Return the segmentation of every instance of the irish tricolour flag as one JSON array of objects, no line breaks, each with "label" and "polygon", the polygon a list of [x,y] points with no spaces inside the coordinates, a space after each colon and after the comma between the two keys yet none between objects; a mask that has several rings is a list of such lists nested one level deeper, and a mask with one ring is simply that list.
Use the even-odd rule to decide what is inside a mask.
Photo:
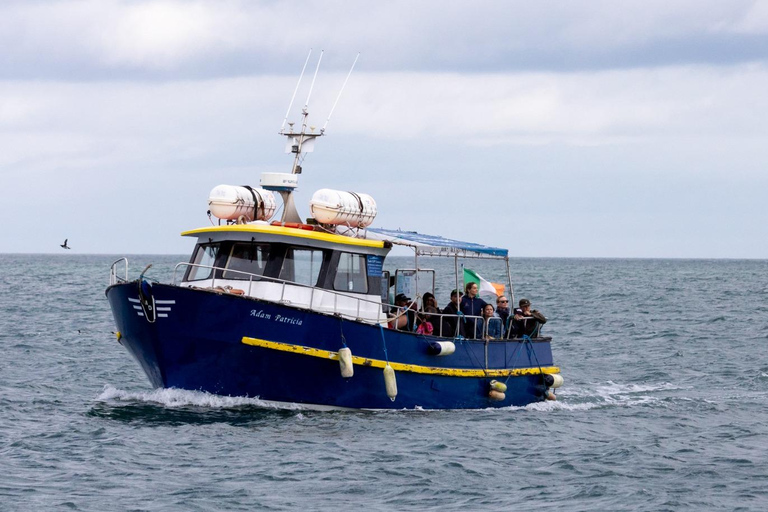
[{"label": "irish tricolour flag", "polygon": [[465,285],[470,282],[478,284],[479,294],[489,294],[497,296],[503,295],[505,292],[505,285],[497,283],[493,283],[486,280],[474,271],[466,268],[464,268],[464,281]]}]

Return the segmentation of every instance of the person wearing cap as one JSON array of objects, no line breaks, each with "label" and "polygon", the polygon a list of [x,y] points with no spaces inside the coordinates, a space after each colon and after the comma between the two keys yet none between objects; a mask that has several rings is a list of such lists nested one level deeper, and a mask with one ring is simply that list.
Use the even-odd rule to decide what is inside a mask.
[{"label": "person wearing cap", "polygon": [[412,331],[414,327],[416,312],[408,306],[412,301],[412,299],[403,293],[398,293],[395,298],[395,316],[390,319],[390,327],[394,329]]},{"label": "person wearing cap", "polygon": [[455,337],[458,335],[463,335],[463,329],[457,330],[457,324],[458,316],[454,316],[458,314],[459,299],[464,295],[455,288],[451,293],[451,300],[448,304],[442,311],[442,318],[440,335],[446,337]]},{"label": "person wearing cap", "polygon": [[516,309],[512,324],[516,337],[522,337],[524,336],[533,337],[539,336],[540,326],[546,323],[547,319],[537,310],[531,310],[531,302],[524,298],[519,300],[519,309]]}]

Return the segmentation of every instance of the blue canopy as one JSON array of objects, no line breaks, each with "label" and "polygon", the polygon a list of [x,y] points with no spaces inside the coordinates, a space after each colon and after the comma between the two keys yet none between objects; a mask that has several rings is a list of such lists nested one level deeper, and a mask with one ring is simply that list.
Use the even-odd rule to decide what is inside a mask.
[{"label": "blue canopy", "polygon": [[479,244],[448,239],[440,236],[420,234],[416,232],[376,228],[368,228],[366,238],[389,241],[394,244],[412,247],[418,255],[433,256],[449,256],[491,258],[507,258],[508,254],[507,249],[486,246]]}]

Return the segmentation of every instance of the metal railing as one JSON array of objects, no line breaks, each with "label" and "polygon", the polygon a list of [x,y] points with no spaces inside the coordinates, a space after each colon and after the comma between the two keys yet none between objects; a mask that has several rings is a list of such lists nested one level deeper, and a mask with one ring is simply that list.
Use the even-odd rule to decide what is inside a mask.
[{"label": "metal railing", "polygon": [[[514,338],[507,325],[502,325],[502,336],[498,338],[488,338],[489,321],[480,316],[457,314],[434,313],[414,308],[418,296],[407,306],[397,306],[384,302],[371,300],[359,296],[272,277],[265,276],[244,271],[186,262],[180,262],[174,266],[172,285],[178,285],[184,279],[179,277],[179,271],[182,267],[187,268],[193,267],[211,270],[210,276],[198,281],[210,281],[210,286],[204,288],[216,290],[216,281],[229,283],[233,280],[216,276],[216,270],[246,276],[248,285],[246,295],[253,296],[253,282],[265,282],[280,285],[280,299],[272,301],[287,304],[297,302],[286,299],[286,286],[310,289],[308,309],[317,311],[321,306],[314,304],[319,294],[329,295],[333,296],[333,306],[331,311],[339,316],[373,324],[386,324],[396,330],[414,332],[417,327],[417,320],[426,321],[427,315],[438,320],[431,322],[436,328],[431,335],[442,337],[457,338],[461,333],[461,322],[465,324],[464,335],[466,339],[484,341],[510,339]],[[128,258],[121,258],[112,263],[110,270],[110,285],[128,282]],[[386,319],[361,318],[361,307],[368,304],[372,311],[386,312]],[[344,311],[340,311],[339,302],[340,297],[346,300],[356,300],[356,315],[351,315]],[[404,329],[395,327],[402,316],[408,315],[409,311],[413,313],[413,324]],[[124,262],[124,277],[118,276],[117,267],[120,262]],[[483,322],[481,336],[476,336],[476,322]],[[447,324],[454,324],[453,332],[448,332],[443,328],[451,326]],[[503,322],[501,318],[493,317],[488,320]],[[185,281],[188,285],[196,281]],[[245,282],[245,278],[235,280]],[[228,291],[222,285],[222,291]],[[265,297],[260,297],[265,300],[272,300]]]},{"label": "metal railing", "polygon": [[[419,309],[420,310],[412,310],[415,316],[414,320],[414,324],[429,321],[435,328],[432,335],[443,337],[457,337],[460,333],[467,339],[474,339],[483,340],[487,339],[498,340],[506,339],[507,332],[502,319],[497,317],[486,319],[481,316],[458,314],[451,314],[430,312]],[[488,333],[491,321],[500,324],[501,335],[497,337],[490,337]],[[476,324],[482,325],[480,332],[478,336]],[[452,332],[445,331],[445,328],[451,329]],[[401,328],[397,330],[410,330]],[[414,331],[418,325],[414,325]],[[455,325],[452,329],[450,324]],[[429,316],[430,320],[425,319]],[[464,329],[461,328],[463,323]]]},{"label": "metal railing", "polygon": [[[123,257],[113,262],[110,268],[110,277],[109,284],[112,285],[119,283],[128,281],[128,262],[127,258]],[[124,262],[124,277],[122,278],[117,275],[116,265],[122,261]]]},{"label": "metal railing", "polygon": [[[180,262],[174,268],[172,284],[177,285],[177,272],[180,267],[191,267],[208,269],[212,271],[210,276],[198,281],[211,281],[211,288],[216,288],[216,280],[229,282],[233,280],[216,276],[216,271],[220,270],[229,273],[236,273],[248,277],[248,287],[246,295],[253,296],[253,282],[267,282],[281,285],[280,299],[275,302],[286,303],[291,303],[296,301],[285,300],[286,286],[310,289],[309,309],[316,309],[315,301],[318,294],[330,295],[334,298],[332,312],[346,317],[377,324],[385,321],[373,321],[361,318],[361,306],[367,304],[371,305],[372,310],[382,311],[382,306],[390,305],[364,298],[359,296],[295,282],[248,272],[207,265],[196,264],[185,262]],[[339,310],[339,297],[356,301],[356,316],[347,314]],[[187,281],[188,284],[196,281]]]}]

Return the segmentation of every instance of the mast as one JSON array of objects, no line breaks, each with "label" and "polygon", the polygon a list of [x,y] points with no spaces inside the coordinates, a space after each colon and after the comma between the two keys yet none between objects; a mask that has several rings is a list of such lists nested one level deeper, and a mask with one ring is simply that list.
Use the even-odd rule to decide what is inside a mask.
[{"label": "mast", "polygon": [[[283,209],[281,223],[298,223],[302,222],[296,207],[293,194],[298,185],[298,176],[302,171],[301,164],[306,153],[313,152],[315,141],[318,137],[325,135],[325,129],[352,72],[359,56],[357,55],[327,119],[322,129],[318,133],[315,126],[308,125],[309,107],[310,101],[324,52],[321,50],[305,104],[301,111],[301,129],[294,130],[295,123],[287,121],[297,93],[312,52],[310,49],[281,127],[279,134],[287,138],[285,152],[294,154],[293,162],[290,173],[263,173],[261,179],[261,186],[265,189],[278,192],[283,200]],[[289,128],[285,130],[286,122]]]}]

